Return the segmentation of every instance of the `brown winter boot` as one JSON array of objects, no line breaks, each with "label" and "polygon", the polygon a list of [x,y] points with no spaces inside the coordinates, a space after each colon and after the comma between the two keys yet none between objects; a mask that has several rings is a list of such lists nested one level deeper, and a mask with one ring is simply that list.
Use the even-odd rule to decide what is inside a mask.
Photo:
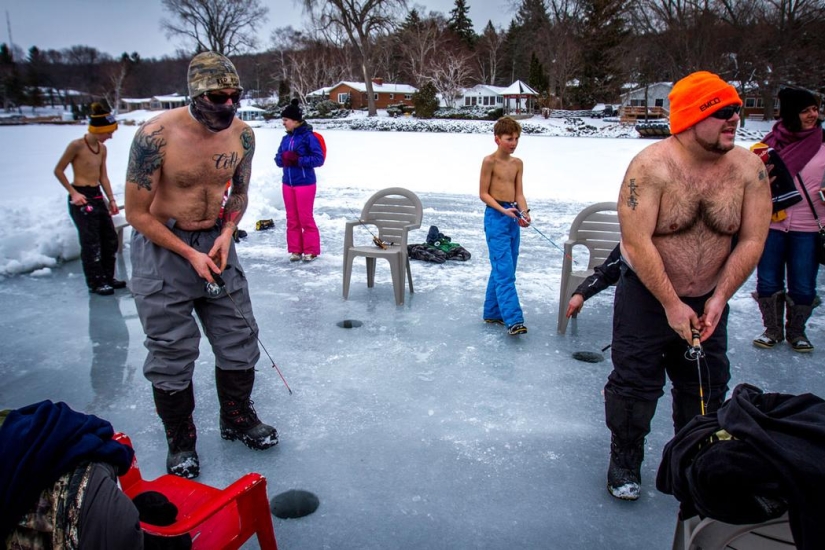
[{"label": "brown winter boot", "polygon": [[805,353],[813,351],[814,347],[808,339],[805,333],[806,324],[814,308],[818,306],[820,302],[818,296],[811,305],[796,305],[791,298],[786,295],[787,305],[787,319],[785,328],[788,341],[794,351]]},{"label": "brown winter boot", "polygon": [[785,293],[781,291],[770,296],[760,298],[755,291],[752,295],[757,302],[761,313],[765,330],[762,334],[753,340],[753,344],[757,347],[768,349],[772,348],[784,339],[783,326],[783,320],[785,305]]},{"label": "brown winter boot", "polygon": [[263,423],[257,416],[250,398],[254,382],[254,369],[239,371],[223,370],[216,367],[216,386],[220,404],[220,430],[222,438],[231,441],[239,439],[251,449],[263,450],[276,445],[278,441],[278,434],[275,428]]}]

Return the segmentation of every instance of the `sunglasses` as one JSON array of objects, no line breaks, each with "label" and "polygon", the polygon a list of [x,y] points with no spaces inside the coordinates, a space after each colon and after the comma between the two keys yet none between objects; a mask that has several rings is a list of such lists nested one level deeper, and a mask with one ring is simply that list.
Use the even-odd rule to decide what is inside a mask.
[{"label": "sunglasses", "polygon": [[221,105],[227,103],[228,100],[232,100],[233,104],[237,104],[239,102],[241,95],[241,91],[237,91],[231,94],[228,94],[216,92],[208,92],[204,93],[211,103]]},{"label": "sunglasses", "polygon": [[727,120],[731,118],[736,114],[740,113],[741,107],[740,105],[730,105],[719,110],[711,114],[710,116],[717,119],[723,120]]}]

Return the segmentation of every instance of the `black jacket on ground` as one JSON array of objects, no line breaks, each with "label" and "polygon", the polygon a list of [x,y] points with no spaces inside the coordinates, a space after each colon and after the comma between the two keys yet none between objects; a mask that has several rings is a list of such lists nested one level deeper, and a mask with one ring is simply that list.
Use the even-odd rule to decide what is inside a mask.
[{"label": "black jacket on ground", "polygon": [[[791,529],[797,548],[807,550],[825,548],[825,400],[811,394],[793,395],[767,393],[749,384],[741,384],[735,388],[731,397],[717,412],[695,418],[665,446],[657,477],[657,488],[667,494],[672,494],[681,502],[683,518],[698,514],[729,523],[755,523],[783,514],[786,502]],[[713,436],[721,429],[732,435],[734,440],[715,440]]]}]

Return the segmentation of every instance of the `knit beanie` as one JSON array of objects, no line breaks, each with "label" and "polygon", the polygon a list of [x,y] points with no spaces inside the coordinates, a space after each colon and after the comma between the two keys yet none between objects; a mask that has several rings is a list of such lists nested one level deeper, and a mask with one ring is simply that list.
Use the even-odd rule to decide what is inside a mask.
[{"label": "knit beanie", "polygon": [[674,85],[668,97],[670,102],[670,132],[675,135],[697,124],[718,110],[731,105],[741,105],[742,102],[735,88],[716,75],[706,71],[699,71],[686,76]]},{"label": "knit beanie", "polygon": [[795,123],[799,127],[799,114],[806,108],[813,105],[818,105],[817,101],[814,95],[806,90],[790,88],[784,88],[779,91],[778,96],[780,103],[780,117],[786,124],[786,128],[788,122]]},{"label": "knit beanie", "polygon": [[231,61],[221,54],[214,52],[204,52],[195,56],[191,61],[188,68],[188,85],[190,98],[194,98],[207,92],[231,88],[243,91],[238,73]]},{"label": "knit beanie", "polygon": [[101,134],[114,132],[118,126],[116,119],[102,104],[96,102],[91,105],[91,113],[89,121],[88,132],[96,134]]},{"label": "knit beanie", "polygon": [[303,121],[302,112],[299,106],[299,99],[293,99],[290,104],[283,109],[281,113],[281,118],[287,118],[299,122]]}]

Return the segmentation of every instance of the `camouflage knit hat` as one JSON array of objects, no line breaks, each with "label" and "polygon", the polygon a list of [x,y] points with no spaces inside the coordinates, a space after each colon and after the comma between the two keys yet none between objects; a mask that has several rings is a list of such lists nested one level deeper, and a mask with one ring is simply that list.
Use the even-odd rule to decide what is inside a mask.
[{"label": "camouflage knit hat", "polygon": [[197,55],[191,60],[188,70],[188,85],[190,98],[194,98],[207,92],[228,88],[232,88],[243,91],[238,73],[231,61],[221,54],[214,52],[204,52]]}]

